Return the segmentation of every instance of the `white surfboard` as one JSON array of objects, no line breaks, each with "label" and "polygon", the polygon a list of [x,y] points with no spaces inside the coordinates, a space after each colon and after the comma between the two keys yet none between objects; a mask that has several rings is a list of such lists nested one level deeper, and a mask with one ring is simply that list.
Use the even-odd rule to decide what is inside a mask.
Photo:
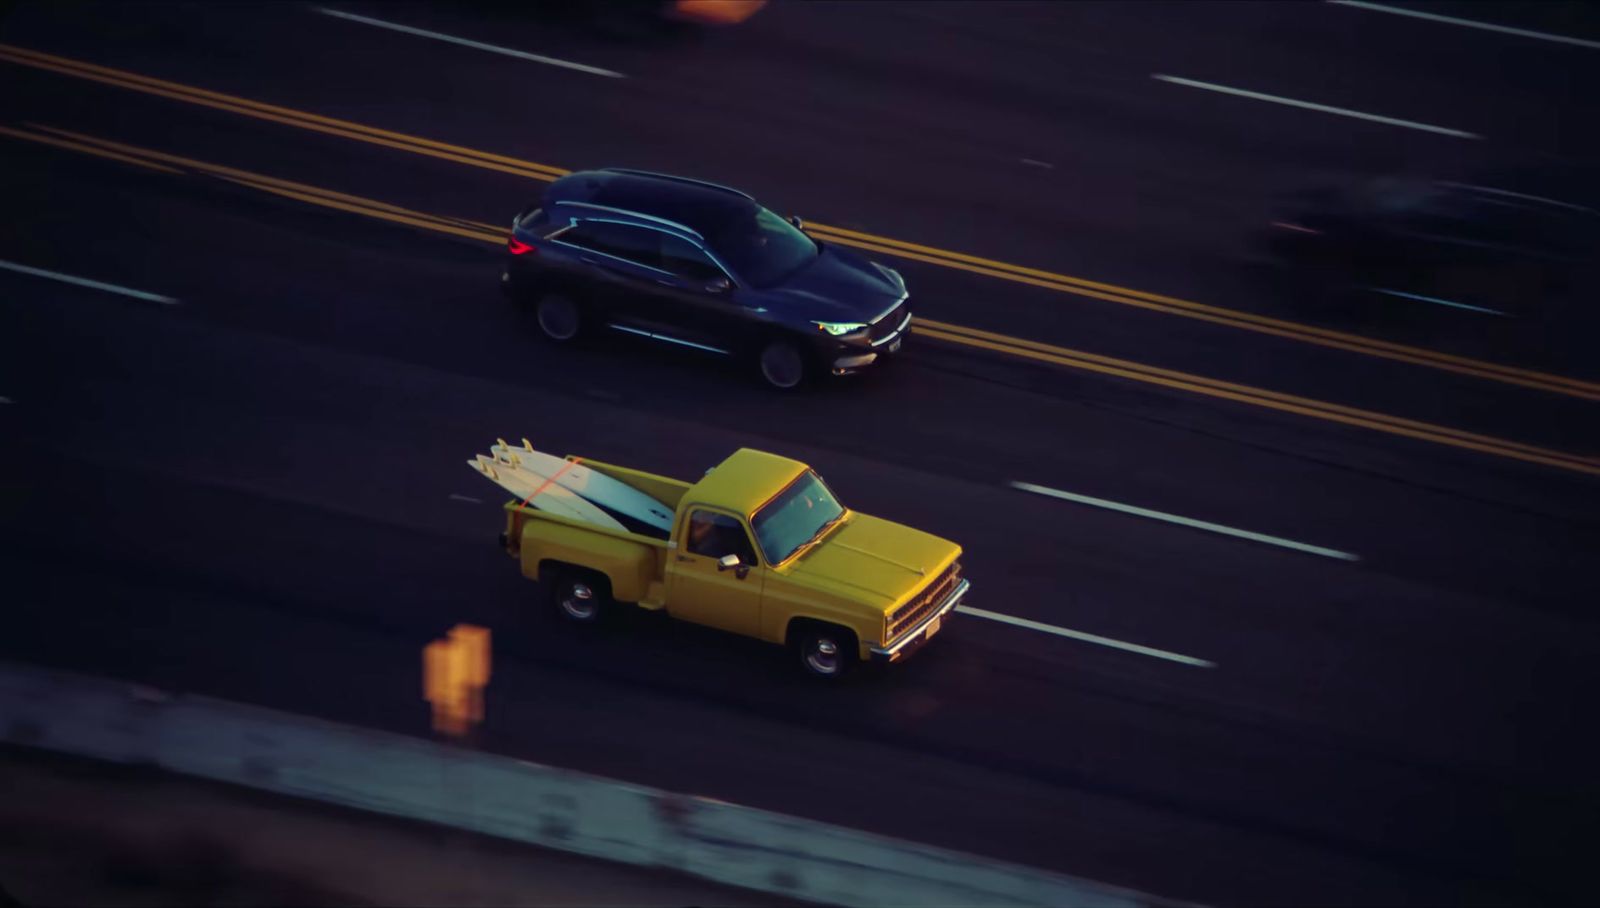
[{"label": "white surfboard", "polygon": [[497,463],[511,466],[545,478],[608,510],[664,532],[670,532],[674,518],[674,509],[627,484],[577,463],[534,450],[526,438],[521,447],[511,447],[502,439],[497,439],[498,444],[490,448]]},{"label": "white surfboard", "polygon": [[474,470],[497,484],[532,507],[557,515],[592,523],[611,529],[626,530],[625,526],[595,505],[565,487],[547,481],[548,477],[539,477],[514,467],[508,468],[489,456],[480,454],[473,460],[467,462]]}]

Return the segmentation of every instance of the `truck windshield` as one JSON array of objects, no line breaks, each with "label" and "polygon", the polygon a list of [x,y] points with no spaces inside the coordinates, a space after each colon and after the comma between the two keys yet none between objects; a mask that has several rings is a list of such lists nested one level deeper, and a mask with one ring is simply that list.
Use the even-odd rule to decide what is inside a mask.
[{"label": "truck windshield", "polygon": [[843,509],[820,478],[813,471],[807,470],[754,515],[752,525],[767,561],[775,565],[784,561],[822,532],[843,514]]}]

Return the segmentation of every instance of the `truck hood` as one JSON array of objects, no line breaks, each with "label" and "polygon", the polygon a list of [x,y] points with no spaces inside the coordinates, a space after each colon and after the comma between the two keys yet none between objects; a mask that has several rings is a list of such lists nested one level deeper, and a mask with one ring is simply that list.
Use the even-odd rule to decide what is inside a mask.
[{"label": "truck hood", "polygon": [[885,520],[853,512],[842,526],[835,528],[825,539],[784,570],[789,577],[811,586],[886,609],[901,601],[928,582],[961,553],[960,546],[931,534]]}]

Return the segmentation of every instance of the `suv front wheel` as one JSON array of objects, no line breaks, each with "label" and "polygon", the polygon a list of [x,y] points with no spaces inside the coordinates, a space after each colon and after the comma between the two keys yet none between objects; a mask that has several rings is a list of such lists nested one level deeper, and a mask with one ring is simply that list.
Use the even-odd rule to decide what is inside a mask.
[{"label": "suv front wheel", "polygon": [[780,390],[790,390],[799,386],[807,376],[807,363],[805,355],[795,344],[786,340],[773,340],[764,346],[759,355],[759,366],[763,377],[770,386]]}]

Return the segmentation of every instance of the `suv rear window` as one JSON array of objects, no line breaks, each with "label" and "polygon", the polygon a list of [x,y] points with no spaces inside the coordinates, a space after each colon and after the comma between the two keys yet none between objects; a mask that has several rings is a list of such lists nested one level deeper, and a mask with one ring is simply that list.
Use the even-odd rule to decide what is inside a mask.
[{"label": "suv rear window", "polygon": [[615,222],[601,221],[584,221],[560,236],[561,241],[654,268],[661,267],[660,238],[664,235],[659,231]]}]

